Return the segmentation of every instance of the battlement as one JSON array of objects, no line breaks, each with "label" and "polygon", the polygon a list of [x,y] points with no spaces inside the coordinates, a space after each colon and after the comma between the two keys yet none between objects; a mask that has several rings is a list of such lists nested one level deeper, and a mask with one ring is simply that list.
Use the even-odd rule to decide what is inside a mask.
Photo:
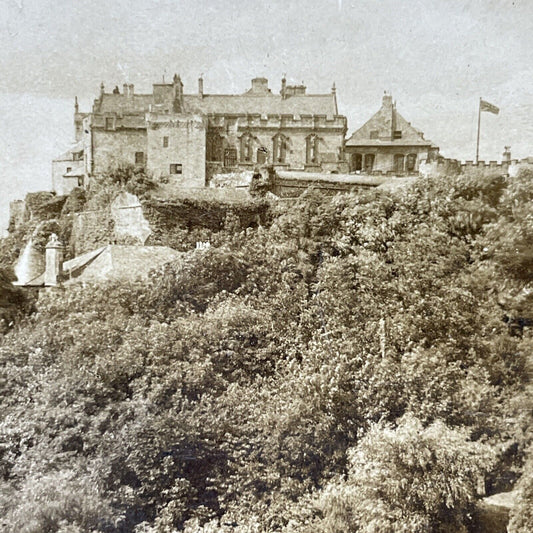
[{"label": "battlement", "polygon": [[238,129],[244,129],[256,127],[265,128],[302,128],[306,129],[323,128],[334,128],[344,132],[347,127],[347,120],[345,116],[339,115],[334,115],[330,116],[326,115],[288,114],[263,114],[233,115],[214,113],[208,115],[210,127],[219,128],[223,128],[236,125]]},{"label": "battlement", "polygon": [[472,160],[461,161],[456,159],[439,157],[435,160],[421,160],[420,165],[420,174],[424,176],[434,175],[457,174],[475,169],[490,170],[500,170],[503,174],[516,175],[521,168],[533,168],[533,158],[514,159],[506,161],[487,161],[481,160],[476,163]]}]

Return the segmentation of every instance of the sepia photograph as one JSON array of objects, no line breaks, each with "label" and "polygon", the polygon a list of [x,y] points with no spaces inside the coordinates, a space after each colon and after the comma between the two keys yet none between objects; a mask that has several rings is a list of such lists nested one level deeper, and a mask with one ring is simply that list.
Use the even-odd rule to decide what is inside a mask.
[{"label": "sepia photograph", "polygon": [[0,0],[0,533],[533,533],[533,0]]}]

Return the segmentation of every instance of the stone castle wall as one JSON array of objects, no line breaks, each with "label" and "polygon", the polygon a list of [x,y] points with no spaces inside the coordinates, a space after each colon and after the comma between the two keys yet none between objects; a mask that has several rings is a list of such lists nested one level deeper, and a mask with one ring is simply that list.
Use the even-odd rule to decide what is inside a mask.
[{"label": "stone castle wall", "polygon": [[514,177],[524,168],[529,168],[533,169],[533,158],[528,158],[519,160],[501,161],[503,162],[493,161],[486,162],[482,161],[475,162],[470,160],[462,162],[455,159],[443,158],[439,158],[434,161],[421,161],[420,166],[420,174],[425,177],[432,176],[439,176],[463,173],[473,170],[494,171]]},{"label": "stone castle wall", "polygon": [[[187,115],[170,116],[150,114],[148,118],[147,143],[147,169],[155,178],[168,177],[178,186],[185,187],[203,187],[206,183],[206,164],[205,160],[206,140],[206,120],[199,116]],[[171,165],[181,165],[179,169],[180,173],[171,174]]]},{"label": "stone castle wall", "polygon": [[146,130],[142,129],[104,130],[93,129],[93,173],[98,174],[106,171],[110,168],[126,164],[135,165],[135,154],[141,151],[144,155],[144,161],[146,161],[147,143],[147,137]]}]

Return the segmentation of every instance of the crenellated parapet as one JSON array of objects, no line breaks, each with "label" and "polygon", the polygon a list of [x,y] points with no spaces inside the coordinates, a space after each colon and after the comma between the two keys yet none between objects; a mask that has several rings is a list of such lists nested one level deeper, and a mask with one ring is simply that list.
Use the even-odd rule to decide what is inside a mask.
[{"label": "crenellated parapet", "polygon": [[340,133],[346,132],[347,127],[347,120],[345,116],[339,115],[334,115],[330,116],[326,115],[274,114],[261,114],[233,115],[214,113],[208,115],[209,127],[214,128],[221,128],[236,127],[237,130],[244,130],[252,128],[271,129],[275,130],[288,128],[293,129],[301,129],[310,130],[321,129],[336,130]]}]

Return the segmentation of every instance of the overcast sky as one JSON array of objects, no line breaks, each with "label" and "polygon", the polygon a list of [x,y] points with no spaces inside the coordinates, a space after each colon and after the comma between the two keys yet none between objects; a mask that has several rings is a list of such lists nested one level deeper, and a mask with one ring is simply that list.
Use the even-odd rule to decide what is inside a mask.
[{"label": "overcast sky", "polygon": [[348,117],[349,132],[360,126],[379,108],[384,89],[391,92],[401,113],[440,147],[445,156],[474,159],[478,101],[480,96],[501,108],[499,116],[483,113],[480,159],[500,159],[504,145],[511,145],[513,157],[533,156],[533,0],[264,0],[0,0],[0,115],[3,119],[0,134],[0,183],[3,189],[1,211],[8,197],[21,196],[25,190],[50,187],[50,158],[65,149],[72,138],[72,99],[78,94],[83,109],[87,111],[103,80],[109,90],[125,82],[134,83],[137,92],[149,92],[153,82],[180,72],[187,92],[196,92],[198,75],[203,74],[206,93],[244,93],[253,76],[266,76],[273,91],[279,91],[281,77],[285,72],[289,82],[306,83],[309,92],[327,92],[336,81],[340,111]]}]

